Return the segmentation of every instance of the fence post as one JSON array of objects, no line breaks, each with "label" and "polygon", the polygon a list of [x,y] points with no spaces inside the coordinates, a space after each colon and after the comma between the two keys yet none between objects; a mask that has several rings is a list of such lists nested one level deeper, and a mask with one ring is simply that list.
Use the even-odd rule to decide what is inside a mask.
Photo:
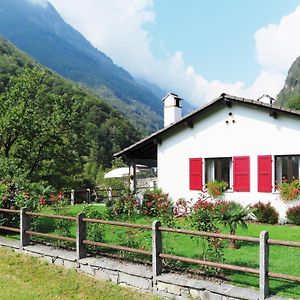
[{"label": "fence post", "polygon": [[22,208],[20,211],[20,247],[21,249],[24,247],[29,245],[30,243],[30,235],[25,232],[28,230],[30,230],[31,221],[31,217],[25,213],[29,210],[26,208]]},{"label": "fence post", "polygon": [[269,246],[268,241],[269,235],[267,231],[262,231],[260,235],[260,248],[259,269],[259,299],[262,300],[266,299],[269,295],[269,278],[268,274],[269,270]]},{"label": "fence post", "polygon": [[71,205],[74,205],[75,203],[75,192],[73,188],[71,191]]},{"label": "fence post", "polygon": [[87,203],[90,204],[91,202],[91,192],[90,188],[87,188]]},{"label": "fence post", "polygon": [[87,250],[86,249],[86,245],[83,244],[83,240],[87,239],[86,238],[86,222],[83,222],[84,215],[81,213],[76,216],[76,246],[77,262],[81,259],[86,257]]},{"label": "fence post", "polygon": [[154,285],[156,281],[156,276],[160,275],[162,272],[162,260],[159,256],[159,255],[162,251],[162,238],[161,231],[158,229],[160,225],[161,227],[161,222],[156,220],[152,222],[152,263],[153,279]]}]

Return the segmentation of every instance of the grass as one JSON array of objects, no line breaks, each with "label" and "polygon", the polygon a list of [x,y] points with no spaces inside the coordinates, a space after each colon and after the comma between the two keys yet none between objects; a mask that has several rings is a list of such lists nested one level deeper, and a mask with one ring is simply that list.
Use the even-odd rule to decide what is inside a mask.
[{"label": "grass", "polygon": [[[151,250],[151,232],[106,225],[97,225],[102,227],[102,240],[107,243],[120,244],[134,248],[143,246],[144,250]],[[284,274],[300,276],[300,249],[280,246],[270,246],[270,271]],[[202,250],[200,241],[187,235],[182,235],[171,233],[163,233],[163,252],[193,258],[199,258]],[[249,223],[247,230],[239,228],[236,234],[243,236],[259,237],[261,231],[267,230],[271,239],[295,241],[300,242],[300,226],[282,225],[273,225],[253,223]],[[258,260],[259,248],[257,244],[246,242],[238,242],[238,249],[230,249],[227,247],[228,243],[224,241],[224,263],[238,265],[247,267],[258,268],[259,264]],[[271,293],[300,299],[300,287],[298,283],[282,280],[270,279],[270,285]],[[258,287],[258,276],[236,272],[224,271],[224,275],[237,285]],[[55,229],[55,220],[47,218],[41,218],[39,224],[39,230],[46,232],[53,232]],[[83,210],[84,205],[67,206],[66,214],[74,216]],[[139,216],[130,221],[145,224],[151,224],[154,218],[148,218],[143,216]],[[168,261],[168,265],[175,267],[181,266],[185,269],[199,269],[199,266],[183,264]],[[69,222],[71,236],[75,237],[75,222]],[[176,225],[182,228],[186,227],[186,222],[179,219]],[[106,207],[97,205],[97,211],[105,212]],[[52,209],[46,207],[43,213],[53,213]],[[120,253],[124,257],[132,257],[132,254],[124,253]],[[221,233],[228,233],[227,228],[221,228]],[[108,250],[100,249],[103,252]]]},{"label": "grass", "polygon": [[148,294],[140,293],[131,289],[124,288],[114,284],[104,281],[95,280],[85,275],[77,273],[75,270],[68,270],[62,267],[58,267],[39,260],[36,258],[17,253],[11,250],[5,249],[0,247],[0,254],[1,258],[0,263],[0,299],[7,300],[44,299],[42,300],[53,299],[65,300],[74,299],[87,299],[115,300],[124,299],[136,300],[143,299],[147,300],[154,299],[160,299]]}]

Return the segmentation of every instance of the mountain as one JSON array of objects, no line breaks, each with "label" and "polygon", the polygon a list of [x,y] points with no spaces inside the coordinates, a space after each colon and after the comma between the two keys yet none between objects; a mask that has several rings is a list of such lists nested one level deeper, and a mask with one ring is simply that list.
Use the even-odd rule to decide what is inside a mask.
[{"label": "mountain", "polygon": [[298,57],[293,63],[290,68],[283,88],[278,95],[276,100],[276,104],[278,105],[282,105],[293,109],[300,110],[300,57]]},{"label": "mountain", "polygon": [[51,4],[41,5],[35,4],[29,0],[0,0],[0,35],[9,40],[19,48],[33,57],[39,62],[63,76],[91,88],[99,94],[109,99],[113,105],[119,109],[122,113],[128,115],[135,125],[146,133],[159,129],[162,125],[162,105],[160,99],[146,86],[138,82],[125,70],[115,65],[109,57],[91,45],[81,34],[66,23]]},{"label": "mountain", "polygon": [[[127,117],[122,115],[106,100],[88,90],[48,69],[38,63],[4,39],[0,38],[0,153],[0,179],[9,176],[16,176],[16,169],[29,180],[35,182],[42,181],[57,187],[80,187],[92,184],[97,176],[97,171],[111,166],[114,153],[140,139],[141,135],[129,121]],[[67,131],[63,136],[59,127],[52,125],[58,122],[63,123]],[[62,108],[58,111],[56,106],[56,99]],[[69,135],[68,127],[74,127],[77,131],[72,130]],[[67,113],[73,106],[76,111]]]}]

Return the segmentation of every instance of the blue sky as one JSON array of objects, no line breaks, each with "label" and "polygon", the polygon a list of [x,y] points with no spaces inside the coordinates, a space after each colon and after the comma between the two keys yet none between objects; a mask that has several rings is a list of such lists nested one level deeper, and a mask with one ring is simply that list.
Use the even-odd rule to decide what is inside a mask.
[{"label": "blue sky", "polygon": [[[112,58],[115,63],[125,68],[135,76],[144,78],[168,91],[175,92],[196,106],[200,106],[218,96],[223,92],[239,96],[256,99],[263,94],[268,94],[275,98],[283,86],[288,70],[292,63],[300,54],[300,0],[109,0],[49,0],[68,23],[83,34],[92,44]],[[37,3],[44,3],[48,0],[27,0]]]},{"label": "blue sky", "polygon": [[217,79],[227,82],[242,80],[249,85],[259,73],[259,66],[255,60],[255,52],[254,33],[260,28],[268,24],[279,22],[282,16],[289,14],[300,4],[299,0],[199,0],[155,0],[153,6],[156,16],[156,22],[147,26],[152,38],[151,47],[156,55],[162,57],[165,51],[174,51],[178,50],[183,51],[187,64],[194,66],[196,71],[204,75],[206,79],[211,80]]}]

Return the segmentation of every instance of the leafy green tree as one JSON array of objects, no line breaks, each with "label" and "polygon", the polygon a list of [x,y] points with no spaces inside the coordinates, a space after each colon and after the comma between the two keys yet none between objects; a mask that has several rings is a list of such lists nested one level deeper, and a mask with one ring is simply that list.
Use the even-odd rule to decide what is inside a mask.
[{"label": "leafy green tree", "polygon": [[25,68],[23,72],[11,78],[4,93],[0,95],[0,171],[6,178],[19,178],[31,181],[43,181],[50,182],[58,187],[64,186],[67,182],[66,177],[80,172],[82,165],[81,158],[85,151],[84,132],[84,125],[82,121],[82,106],[79,98],[70,93],[57,94],[53,93],[50,79],[50,72],[35,68]]}]

